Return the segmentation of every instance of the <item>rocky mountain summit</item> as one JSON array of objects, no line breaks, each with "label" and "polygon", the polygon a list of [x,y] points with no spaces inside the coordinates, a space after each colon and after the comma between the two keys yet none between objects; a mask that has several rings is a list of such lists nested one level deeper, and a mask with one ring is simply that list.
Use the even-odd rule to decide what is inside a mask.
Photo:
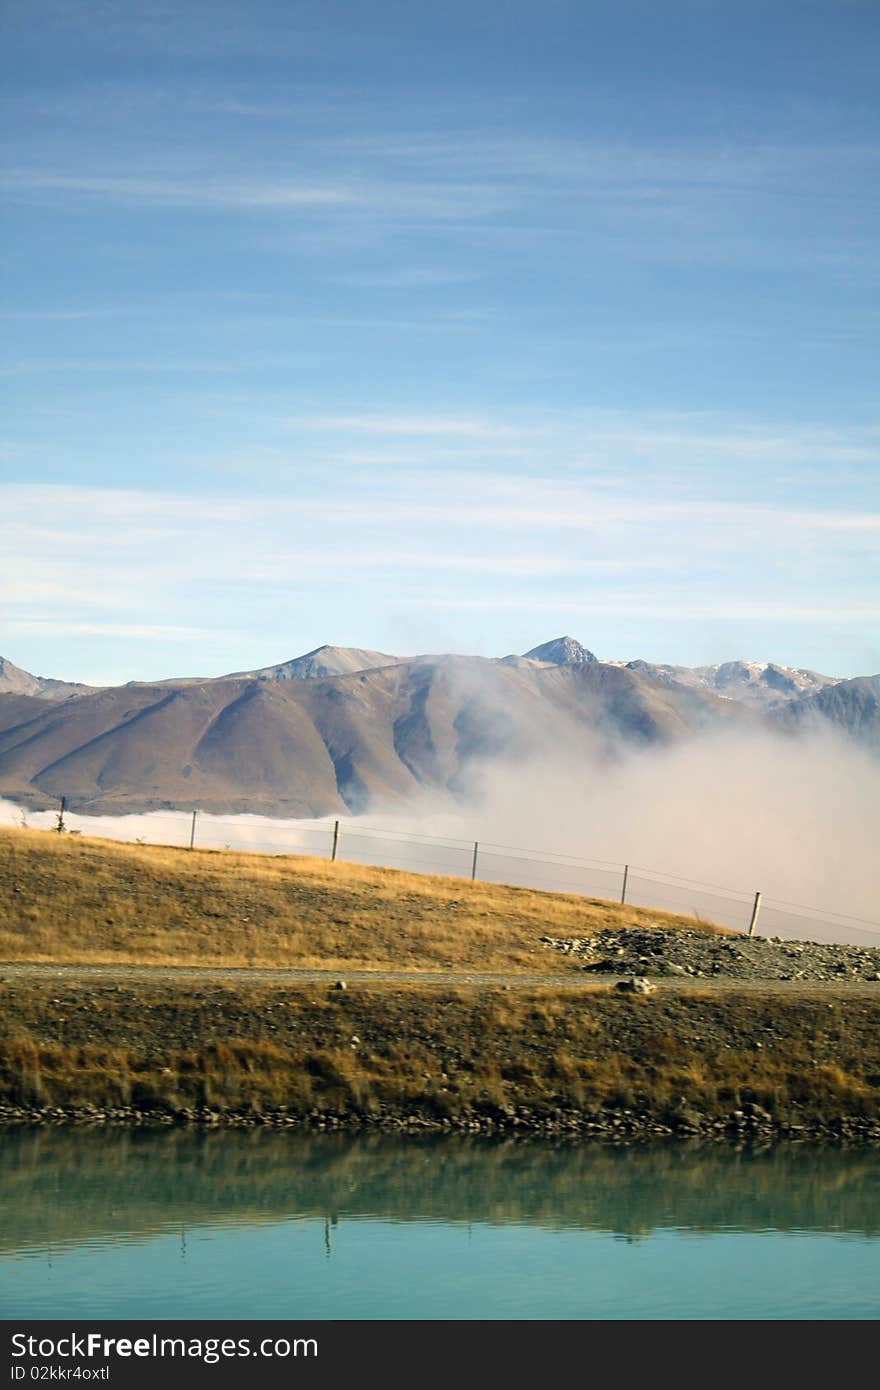
[{"label": "rocky mountain summit", "polygon": [[405,658],[390,655],[369,650],[324,645],[301,656],[279,664],[255,670],[234,673],[226,679],[237,679],[249,677],[265,681],[317,679],[400,664]]},{"label": "rocky mountain summit", "polygon": [[6,693],[24,695],[50,700],[62,700],[72,696],[91,693],[96,688],[83,684],[34,675],[16,666],[7,659],[0,657],[0,694]]},{"label": "rocky mountain summit", "polygon": [[584,666],[598,661],[597,657],[573,637],[566,635],[545,643],[530,650],[524,654],[527,659],[560,666]]},{"label": "rocky mountain summit", "polygon": [[666,684],[706,689],[722,697],[769,708],[777,708],[785,703],[814,695],[837,683],[835,679],[810,670],[784,667],[773,663],[757,663],[738,660],[715,665],[690,668],[636,660],[626,663],[627,669],[638,671]]},{"label": "rocky mountain summit", "polygon": [[526,654],[498,659],[440,654],[402,658],[372,650],[324,646],[277,665],[216,678],[185,677],[96,689],[33,676],[8,662],[0,662],[0,793],[24,805],[44,807],[64,795],[71,809],[103,814],[177,808],[304,817],[338,815],[403,802],[425,787],[465,796],[473,768],[490,760],[556,756],[566,760],[585,740],[598,756],[613,759],[622,751],[669,745],[715,732],[777,729],[788,736],[834,727],[866,748],[880,753],[880,676],[843,681],[769,664],[733,662],[710,668],[655,667],[645,662],[605,662],[568,634],[532,648]]}]

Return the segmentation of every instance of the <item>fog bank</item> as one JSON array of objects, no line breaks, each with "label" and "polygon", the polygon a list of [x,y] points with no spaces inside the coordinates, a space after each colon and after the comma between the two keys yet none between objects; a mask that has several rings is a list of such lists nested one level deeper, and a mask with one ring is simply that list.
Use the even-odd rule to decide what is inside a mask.
[{"label": "fog bank", "polygon": [[[500,758],[471,765],[466,800],[433,792],[341,822],[339,858],[470,877],[474,840],[479,842],[478,877],[611,898],[620,897],[623,864],[630,865],[627,899],[745,928],[755,890],[765,895],[760,926],[766,934],[845,939],[880,945],[880,762],[833,733],[794,739],[772,734],[739,731],[692,740],[658,750],[621,751],[615,759],[593,756],[582,741],[567,762],[555,748],[516,762]],[[197,814],[196,846],[330,855],[333,821],[284,821],[261,816],[216,816]],[[96,818],[66,813],[67,829],[111,838],[188,845],[192,824],[189,813],[157,812],[141,815]],[[57,822],[57,812],[23,812],[9,801],[0,801],[0,822],[50,828]],[[818,915],[787,914],[785,904],[817,909]],[[561,856],[593,863],[573,864]]]}]

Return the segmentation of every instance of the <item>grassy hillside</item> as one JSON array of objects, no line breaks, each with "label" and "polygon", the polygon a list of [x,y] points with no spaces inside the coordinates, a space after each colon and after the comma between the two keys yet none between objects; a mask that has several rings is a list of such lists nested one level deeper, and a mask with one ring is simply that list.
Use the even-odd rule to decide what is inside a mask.
[{"label": "grassy hillside", "polygon": [[292,856],[273,856],[124,844],[23,829],[0,828],[0,960],[5,961],[350,968],[423,970],[448,968],[556,973],[575,966],[540,944],[541,935],[584,936],[605,926],[682,925],[682,918],[578,897]]},{"label": "grassy hillside", "polygon": [[[66,963],[304,966],[412,971],[412,980],[352,980],[347,991],[290,979],[154,980],[82,976],[0,980],[0,1122],[27,1123],[73,1114],[103,1122],[322,1124],[417,1124],[554,1133],[856,1134],[880,1140],[880,1000],[869,992],[779,992],[664,990],[649,998],[624,997],[611,988],[582,992],[578,964],[545,949],[541,935],[584,936],[605,926],[684,925],[680,919],[581,898],[313,860],[118,844],[35,831],[0,830],[0,960]],[[571,970],[573,986],[522,980],[515,987],[426,983],[419,972],[445,969],[548,975]]]}]

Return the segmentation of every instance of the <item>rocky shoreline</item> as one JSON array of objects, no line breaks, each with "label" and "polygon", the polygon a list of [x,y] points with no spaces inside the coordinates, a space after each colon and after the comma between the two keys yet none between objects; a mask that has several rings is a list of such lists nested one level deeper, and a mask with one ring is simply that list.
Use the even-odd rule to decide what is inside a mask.
[{"label": "rocky shoreline", "polygon": [[542,1115],[529,1107],[511,1107],[508,1113],[473,1113],[439,1119],[415,1110],[407,1113],[358,1114],[315,1111],[304,1116],[282,1108],[257,1112],[251,1108],[220,1110],[210,1108],[142,1109],[130,1106],[30,1106],[0,1105],[0,1128],[61,1127],[195,1128],[209,1130],[238,1129],[301,1130],[313,1132],[455,1133],[487,1136],[609,1141],[624,1144],[684,1140],[737,1146],[816,1143],[849,1146],[880,1146],[880,1120],[856,1117],[842,1117],[800,1124],[778,1123],[768,1111],[754,1103],[746,1103],[723,1119],[712,1118],[687,1106],[668,1124],[649,1114],[630,1111],[600,1113],[571,1110]]}]

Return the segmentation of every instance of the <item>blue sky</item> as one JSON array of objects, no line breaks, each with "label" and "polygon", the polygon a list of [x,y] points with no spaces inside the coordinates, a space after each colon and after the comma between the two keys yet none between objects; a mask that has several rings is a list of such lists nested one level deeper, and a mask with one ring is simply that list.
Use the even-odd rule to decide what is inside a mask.
[{"label": "blue sky", "polygon": [[98,682],[233,670],[280,661],[326,641],[396,652],[455,650],[502,656],[570,631],[603,657],[700,663],[747,656],[848,675],[880,670],[880,409],[878,405],[880,8],[871,0],[671,0],[659,6],[630,2],[272,3],[7,0],[2,24],[3,214],[0,654],[36,672]]}]

